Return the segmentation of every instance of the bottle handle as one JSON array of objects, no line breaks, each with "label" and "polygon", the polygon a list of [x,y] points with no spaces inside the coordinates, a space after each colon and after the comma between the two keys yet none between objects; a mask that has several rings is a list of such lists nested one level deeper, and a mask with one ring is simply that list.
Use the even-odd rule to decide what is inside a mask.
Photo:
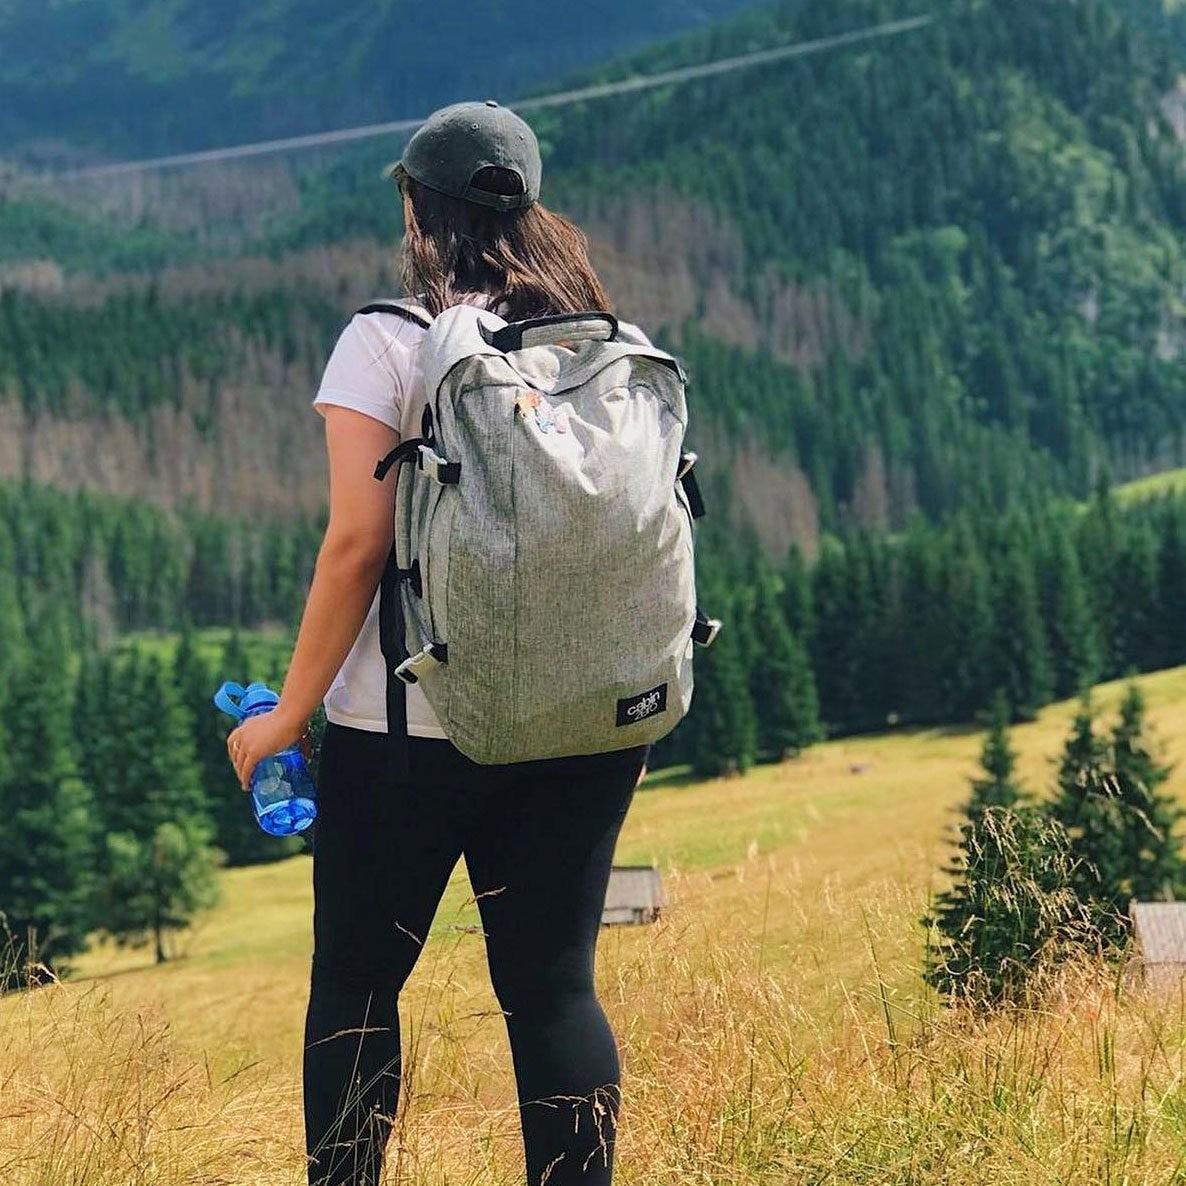
[{"label": "bottle handle", "polygon": [[238,703],[247,692],[241,685],[233,682],[225,682],[214,695],[214,703],[220,710],[237,720],[242,720],[245,716]]}]

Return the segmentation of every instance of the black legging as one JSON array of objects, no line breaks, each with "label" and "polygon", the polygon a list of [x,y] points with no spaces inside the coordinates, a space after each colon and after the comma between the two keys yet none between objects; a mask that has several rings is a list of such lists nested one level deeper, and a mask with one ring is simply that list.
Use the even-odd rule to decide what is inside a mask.
[{"label": "black legging", "polygon": [[304,1098],[309,1180],[315,1186],[377,1186],[398,1097],[401,1065],[397,995],[412,970],[456,861],[463,854],[480,911],[493,987],[506,1019],[518,1092],[529,1186],[609,1186],[620,1097],[616,1042],[594,992],[594,954],[613,852],[647,750],[643,747],[606,754],[497,766],[475,765],[447,741],[411,738],[410,778],[394,783],[389,773],[387,736],[330,724],[323,737],[314,841],[314,953],[304,1052]]}]

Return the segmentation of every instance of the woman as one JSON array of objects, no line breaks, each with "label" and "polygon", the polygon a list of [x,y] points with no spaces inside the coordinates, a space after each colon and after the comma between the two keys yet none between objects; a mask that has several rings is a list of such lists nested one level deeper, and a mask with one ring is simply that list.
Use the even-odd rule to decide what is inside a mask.
[{"label": "woman", "polygon": [[[481,914],[491,978],[509,1030],[530,1186],[606,1186],[611,1179],[620,1090],[616,1043],[594,992],[594,951],[615,842],[645,762],[645,746],[606,754],[495,766],[475,765],[450,743],[419,688],[408,688],[409,777],[395,784],[387,760],[385,671],[379,647],[377,589],[392,542],[394,477],[375,482],[374,464],[403,438],[417,435],[426,396],[416,354],[424,329],[387,312],[357,314],[339,338],[314,403],[325,419],[330,475],[330,517],[282,696],[274,712],[245,722],[228,737],[228,750],[244,789],[258,760],[295,742],[323,697],[328,721],[323,741],[314,853],[314,950],[304,1052],[304,1094],[309,1181],[317,1186],[376,1186],[398,1099],[400,1068],[398,994],[412,970],[454,865],[463,855]],[[586,239],[574,225],[538,204],[541,163],[535,135],[518,116],[493,103],[457,105],[434,114],[414,136],[394,170],[404,201],[403,281],[433,315],[463,301],[484,303],[509,321],[588,310],[610,310],[610,301],[588,260]]]}]

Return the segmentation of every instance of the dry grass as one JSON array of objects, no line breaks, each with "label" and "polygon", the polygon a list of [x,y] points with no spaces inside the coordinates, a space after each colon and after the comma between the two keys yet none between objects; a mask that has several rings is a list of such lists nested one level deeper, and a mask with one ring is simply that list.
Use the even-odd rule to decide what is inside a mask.
[{"label": "dry grass", "polygon": [[[600,992],[622,1047],[625,1101],[618,1138],[617,1179],[623,1186],[751,1183],[1164,1185],[1186,1180],[1185,1004],[1179,994],[1152,996],[1087,969],[1068,976],[1044,1009],[983,1020],[939,1009],[917,977],[924,939],[917,924],[945,858],[953,808],[963,797],[981,739],[970,732],[930,732],[827,745],[799,761],[738,779],[657,790],[638,796],[619,847],[620,860],[659,862],[672,904],[658,926],[603,931],[598,964]],[[0,1003],[0,1181],[7,1186],[159,1186],[191,1183],[296,1186],[303,1181],[298,1073],[308,954],[309,863],[298,860],[226,874],[225,903],[193,932],[185,960],[153,969],[142,954],[100,949],[83,960],[79,980]],[[401,1004],[406,1074],[388,1180],[411,1186],[499,1186],[521,1182],[519,1133],[505,1032],[487,977],[474,908],[460,869]],[[1073,708],[1061,705],[1014,737],[1030,784],[1044,786]],[[1143,680],[1158,733],[1169,740],[1186,733],[1186,670]],[[1114,707],[1120,689],[1107,689],[1100,705]]]}]

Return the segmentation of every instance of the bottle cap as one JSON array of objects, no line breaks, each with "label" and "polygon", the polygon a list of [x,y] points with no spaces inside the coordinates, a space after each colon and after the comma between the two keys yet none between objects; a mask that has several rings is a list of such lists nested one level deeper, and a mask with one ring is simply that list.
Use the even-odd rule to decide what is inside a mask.
[{"label": "bottle cap", "polygon": [[278,695],[262,683],[253,683],[245,689],[239,684],[229,682],[224,684],[215,695],[214,700],[217,707],[235,719],[241,720],[249,713],[262,707],[274,708],[279,699]]},{"label": "bottle cap", "polygon": [[279,700],[279,695],[261,683],[253,683],[247,687],[240,702],[240,709],[245,714],[262,707],[274,708]]}]

